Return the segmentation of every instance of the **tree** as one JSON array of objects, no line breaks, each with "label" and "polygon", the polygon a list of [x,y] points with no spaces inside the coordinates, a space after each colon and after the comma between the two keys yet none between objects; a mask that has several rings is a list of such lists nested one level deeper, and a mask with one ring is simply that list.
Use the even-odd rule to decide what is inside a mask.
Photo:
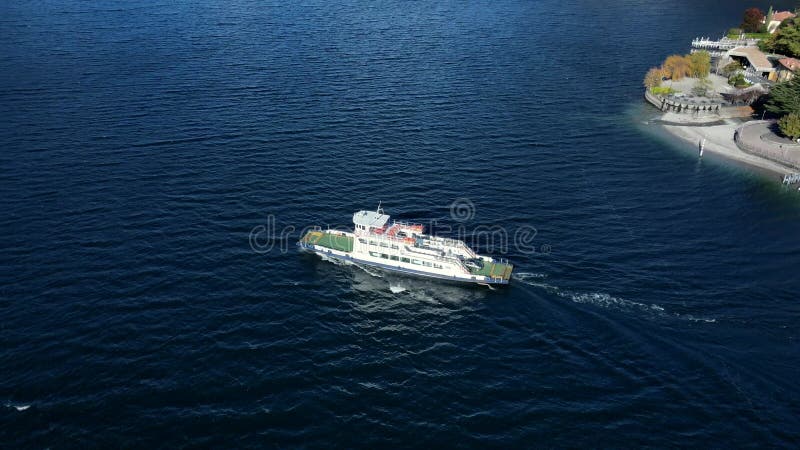
[{"label": "tree", "polygon": [[796,114],[800,114],[800,76],[794,76],[791,80],[776,84],[770,91],[769,99],[765,105],[767,110],[778,115]]},{"label": "tree", "polygon": [[664,62],[663,68],[665,75],[676,81],[681,79],[691,74],[690,63],[688,58],[680,55],[671,55]]},{"label": "tree", "polygon": [[800,23],[793,21],[786,25],[788,21],[784,21],[783,26],[771,36],[763,40],[759,43],[759,47],[764,51],[771,52],[793,57],[800,57]]},{"label": "tree", "polygon": [[643,82],[644,86],[649,89],[660,86],[662,79],[664,75],[664,71],[660,68],[654,67],[647,72]]},{"label": "tree", "polygon": [[688,58],[692,77],[703,78],[707,77],[710,72],[711,66],[711,58],[709,52],[705,51],[699,51],[688,55]]},{"label": "tree", "polygon": [[759,31],[763,26],[762,21],[764,18],[764,13],[758,8],[749,8],[744,12],[743,21],[740,27],[747,33],[755,33]]},{"label": "tree", "polygon": [[797,140],[800,136],[800,114],[793,113],[785,116],[778,121],[778,126],[782,133],[793,140]]}]

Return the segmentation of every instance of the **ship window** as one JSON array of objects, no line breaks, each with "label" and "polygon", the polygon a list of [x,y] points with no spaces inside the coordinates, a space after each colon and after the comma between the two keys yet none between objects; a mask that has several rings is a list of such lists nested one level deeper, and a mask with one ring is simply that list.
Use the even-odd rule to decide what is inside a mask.
[{"label": "ship window", "polygon": [[393,249],[399,249],[399,248],[396,244],[392,244],[391,247]]},{"label": "ship window", "polygon": [[424,263],[423,261],[424,266],[429,267],[430,267],[433,265],[429,262],[425,261]]},{"label": "ship window", "polygon": [[367,241],[365,239],[361,238],[359,238],[359,242],[363,244],[367,244]]},{"label": "ship window", "polygon": [[385,242],[380,242],[380,247],[382,247],[387,248],[388,246],[389,245]]},{"label": "ship window", "polygon": [[400,258],[400,261],[404,263],[409,263],[410,261],[410,259],[408,258],[402,257],[404,258]]},{"label": "ship window", "polygon": [[412,259],[411,262],[412,264],[421,265],[422,263],[423,262],[417,259]]},{"label": "ship window", "polygon": [[442,265],[434,263],[433,266],[434,268],[441,269],[442,267]]},{"label": "ship window", "polygon": [[374,241],[369,241],[369,245],[373,245],[374,246],[378,244]]},{"label": "ship window", "polygon": [[373,252],[371,251],[369,252],[370,256],[377,257],[380,255],[376,252]]},{"label": "ship window", "polygon": [[390,259],[394,261],[398,261],[399,259],[399,257],[395,255],[391,255],[390,258]]},{"label": "ship window", "polygon": [[388,255],[386,254],[381,254],[380,257],[384,259],[388,259]]}]

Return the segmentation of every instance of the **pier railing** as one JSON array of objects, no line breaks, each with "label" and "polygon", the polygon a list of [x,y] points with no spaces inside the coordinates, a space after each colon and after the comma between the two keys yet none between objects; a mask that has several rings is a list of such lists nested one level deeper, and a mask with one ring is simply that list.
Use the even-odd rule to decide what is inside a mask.
[{"label": "pier railing", "polygon": [[691,46],[693,49],[704,50],[715,50],[724,51],[731,50],[738,47],[743,47],[756,46],[759,40],[760,39],[731,39],[727,37],[723,37],[717,40],[713,40],[704,36],[703,38],[696,38],[692,41]]}]

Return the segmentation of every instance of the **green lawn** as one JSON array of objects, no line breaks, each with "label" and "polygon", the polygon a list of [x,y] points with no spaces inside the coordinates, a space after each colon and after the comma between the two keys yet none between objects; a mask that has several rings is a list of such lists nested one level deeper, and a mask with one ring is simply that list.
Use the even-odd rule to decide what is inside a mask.
[{"label": "green lawn", "polygon": [[[772,36],[768,33],[745,33],[745,38],[748,39],[764,39],[770,36]],[[735,33],[728,33],[727,37],[730,39],[739,39],[740,35]]]},{"label": "green lawn", "polygon": [[667,95],[675,93],[680,91],[678,91],[670,87],[663,86],[659,86],[651,89],[651,92],[656,95]]}]

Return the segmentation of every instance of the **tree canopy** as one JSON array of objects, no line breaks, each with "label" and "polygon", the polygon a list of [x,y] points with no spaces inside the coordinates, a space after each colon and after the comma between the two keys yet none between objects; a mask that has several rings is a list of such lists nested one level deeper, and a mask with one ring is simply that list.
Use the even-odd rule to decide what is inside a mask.
[{"label": "tree canopy", "polygon": [[779,83],[772,87],[769,95],[769,99],[765,105],[766,109],[771,112],[782,116],[789,114],[800,114],[800,76],[797,76],[786,82]]},{"label": "tree canopy", "polygon": [[709,52],[705,51],[697,51],[699,52],[692,53],[688,55],[691,73],[692,76],[698,78],[706,78],[710,72],[711,66],[711,58]]},{"label": "tree canopy", "polygon": [[691,75],[691,65],[688,57],[677,55],[672,55],[667,57],[662,67],[663,70],[666,76],[674,80],[680,80],[687,76]]},{"label": "tree canopy", "polygon": [[750,8],[745,11],[743,17],[743,21],[740,26],[745,32],[750,33],[755,33],[760,31],[764,25],[761,20],[764,20],[764,13],[758,8]]},{"label": "tree canopy", "polygon": [[800,20],[796,19],[792,19],[783,22],[779,28],[774,34],[760,42],[759,46],[762,50],[793,57],[800,57]]},{"label": "tree canopy", "polygon": [[788,114],[779,120],[778,124],[781,131],[784,135],[794,140],[800,138],[800,114]]},{"label": "tree canopy", "polygon": [[647,73],[644,79],[643,83],[646,88],[649,89],[660,86],[664,73],[661,68],[653,67]]}]

